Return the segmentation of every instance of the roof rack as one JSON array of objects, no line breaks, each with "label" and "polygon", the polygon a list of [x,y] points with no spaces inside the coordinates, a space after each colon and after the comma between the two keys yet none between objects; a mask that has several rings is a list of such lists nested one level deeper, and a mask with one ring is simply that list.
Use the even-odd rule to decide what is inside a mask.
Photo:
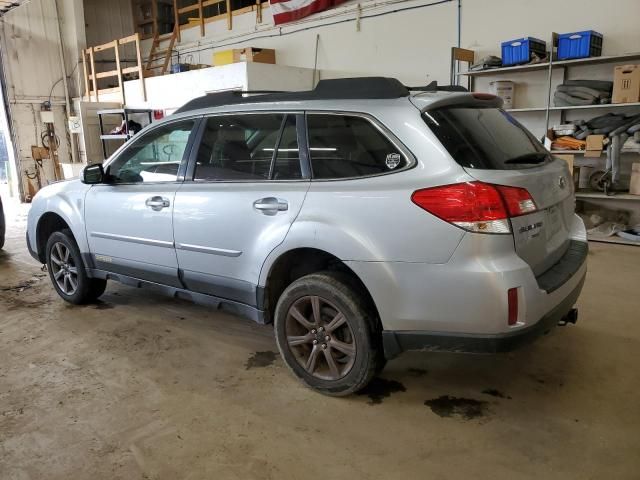
[{"label": "roof rack", "polygon": [[[175,113],[180,113],[207,108],[248,103],[261,103],[281,101],[326,100],[351,99],[393,99],[409,96],[409,89],[396,79],[383,77],[361,77],[357,78],[329,79],[319,81],[314,90],[298,92],[250,91],[229,91],[210,94],[193,99],[178,109]],[[261,95],[244,96],[259,93]]]}]

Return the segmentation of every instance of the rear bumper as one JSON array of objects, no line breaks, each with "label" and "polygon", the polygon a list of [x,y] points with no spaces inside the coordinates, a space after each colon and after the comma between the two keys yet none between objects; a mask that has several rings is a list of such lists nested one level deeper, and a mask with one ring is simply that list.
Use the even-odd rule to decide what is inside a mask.
[{"label": "rear bumper", "polygon": [[385,357],[389,359],[393,358],[402,352],[411,350],[456,352],[463,353],[495,353],[511,351],[534,340],[540,336],[547,333],[569,314],[576,302],[581,292],[586,277],[584,273],[578,284],[562,302],[555,307],[536,323],[521,329],[501,334],[487,335],[465,334],[446,334],[417,331],[383,331],[383,342]]}]

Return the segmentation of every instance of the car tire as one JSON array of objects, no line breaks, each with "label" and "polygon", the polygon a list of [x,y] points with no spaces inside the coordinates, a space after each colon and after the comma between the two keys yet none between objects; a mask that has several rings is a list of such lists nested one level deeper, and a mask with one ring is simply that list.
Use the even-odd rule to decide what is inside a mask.
[{"label": "car tire", "polygon": [[278,348],[286,365],[303,384],[321,393],[332,396],[345,396],[364,388],[384,365],[380,331],[374,309],[369,305],[364,295],[356,288],[348,275],[340,272],[327,271],[304,276],[288,286],[278,300],[275,313],[275,332]]},{"label": "car tire", "polygon": [[58,295],[67,302],[78,305],[89,303],[95,301],[105,292],[107,280],[89,278],[85,269],[80,251],[71,231],[66,229],[54,233],[49,237],[46,247],[46,255],[47,267],[51,281]]}]

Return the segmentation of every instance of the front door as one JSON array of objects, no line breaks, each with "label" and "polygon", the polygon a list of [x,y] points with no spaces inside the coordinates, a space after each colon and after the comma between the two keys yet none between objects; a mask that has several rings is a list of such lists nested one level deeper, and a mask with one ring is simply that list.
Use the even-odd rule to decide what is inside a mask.
[{"label": "front door", "polygon": [[180,286],[173,235],[173,215],[175,195],[182,178],[191,137],[196,121],[190,119],[165,124],[147,132],[122,151],[105,167],[108,183],[94,186],[87,193],[85,207],[85,224],[90,249],[96,268],[166,285]]},{"label": "front door", "polygon": [[194,165],[189,168],[193,180],[187,180],[178,190],[175,201],[174,228],[176,251],[184,283],[191,290],[251,305],[256,305],[256,288],[261,268],[268,254],[283,241],[292,223],[300,210],[309,186],[308,173],[303,174],[298,149],[297,114],[253,113],[215,116],[208,118]]}]

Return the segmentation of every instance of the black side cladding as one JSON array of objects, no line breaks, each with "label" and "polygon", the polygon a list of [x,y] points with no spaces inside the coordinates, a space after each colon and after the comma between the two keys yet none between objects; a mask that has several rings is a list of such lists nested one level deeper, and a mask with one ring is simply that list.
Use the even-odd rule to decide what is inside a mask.
[{"label": "black side cladding", "polygon": [[191,100],[174,113],[179,113],[228,105],[290,101],[321,100],[352,99],[392,99],[405,97],[409,96],[409,91],[398,79],[382,77],[363,77],[355,78],[320,80],[314,90],[298,92],[273,93],[249,96],[242,96],[246,92],[234,91],[210,94]]}]

